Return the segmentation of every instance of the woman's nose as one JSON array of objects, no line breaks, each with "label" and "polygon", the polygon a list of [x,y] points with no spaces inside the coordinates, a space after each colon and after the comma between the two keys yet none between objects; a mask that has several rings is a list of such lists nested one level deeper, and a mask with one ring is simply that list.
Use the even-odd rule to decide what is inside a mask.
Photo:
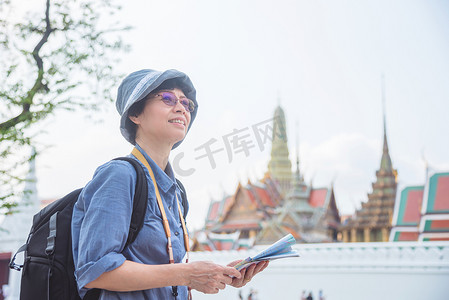
[{"label": "woman's nose", "polygon": [[176,112],[180,112],[179,111],[183,113],[186,113],[186,107],[185,109],[184,105],[182,105],[181,101],[178,97],[177,102],[175,105],[175,108]]}]

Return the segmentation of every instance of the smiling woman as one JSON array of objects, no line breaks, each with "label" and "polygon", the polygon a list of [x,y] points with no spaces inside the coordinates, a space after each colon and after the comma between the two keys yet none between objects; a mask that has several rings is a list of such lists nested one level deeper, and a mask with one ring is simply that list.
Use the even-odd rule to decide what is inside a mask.
[{"label": "smiling woman", "polygon": [[[127,113],[129,117],[125,118],[125,123],[122,127],[122,132],[127,140],[133,144],[136,144],[137,133],[138,129],[142,130],[147,128],[143,122],[147,120],[151,122],[150,126],[153,131],[166,128],[164,126],[160,127],[156,122],[166,125],[166,122],[182,122],[185,135],[190,127],[191,122],[196,116],[198,105],[195,98],[196,91],[186,83],[178,78],[173,78],[165,81],[141,100],[134,103],[129,109]],[[145,139],[146,137],[153,138],[157,136],[153,134],[147,135],[140,135],[139,138]],[[173,119],[159,120],[165,116],[167,118],[171,117]],[[163,131],[160,135],[163,141],[165,141]],[[178,141],[181,141],[185,136],[178,138]],[[169,149],[176,148],[180,142],[176,145]],[[186,98],[186,94],[194,100]],[[122,125],[123,119],[124,114],[122,114]]]},{"label": "smiling woman", "polygon": [[265,261],[239,272],[233,266],[240,261],[231,262],[227,267],[210,262],[199,261],[186,264],[182,263],[185,256],[188,263],[189,239],[184,219],[188,209],[187,202],[180,204],[184,192],[176,180],[168,158],[171,150],[177,147],[182,142],[195,119],[198,107],[195,88],[187,75],[174,69],[162,72],[151,70],[141,70],[127,76],[119,87],[116,105],[121,117],[121,132],[125,139],[135,146],[130,157],[137,160],[144,168],[148,189],[147,203],[143,227],[138,232],[137,237],[133,243],[127,244],[130,223],[133,212],[133,201],[137,177],[136,172],[130,164],[124,161],[114,160],[99,167],[91,180],[82,191],[74,208],[72,223],[73,254],[75,266],[75,273],[80,296],[85,299],[91,299],[94,289],[101,289],[101,299],[174,299],[189,299],[189,288],[206,293],[215,293],[229,285],[240,287],[249,282],[255,274],[263,270],[268,265]]},{"label": "smiling woman", "polygon": [[132,108],[132,114],[128,115],[131,122],[135,124],[135,142],[143,147],[147,145],[159,145],[162,147],[167,147],[170,151],[176,142],[181,141],[187,133],[187,129],[190,123],[191,117],[191,112],[185,108],[178,99],[179,98],[187,102],[187,106],[190,100],[186,98],[182,90],[176,87],[170,92],[151,94],[143,100],[144,104],[139,106],[140,111],[136,111]]}]

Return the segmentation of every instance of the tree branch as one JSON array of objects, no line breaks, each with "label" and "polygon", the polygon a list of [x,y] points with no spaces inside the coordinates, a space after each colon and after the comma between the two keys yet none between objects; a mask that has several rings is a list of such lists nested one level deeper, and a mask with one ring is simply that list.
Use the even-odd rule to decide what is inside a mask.
[{"label": "tree branch", "polygon": [[22,101],[22,112],[18,115],[0,124],[0,131],[3,131],[15,126],[20,123],[32,119],[32,114],[30,111],[31,105],[33,104],[33,100],[36,94],[43,89],[45,90],[47,87],[43,82],[44,74],[43,61],[39,54],[40,50],[47,41],[50,34],[54,31],[51,27],[49,12],[50,10],[50,0],[46,1],[45,21],[46,25],[45,30],[41,39],[38,43],[33,50],[32,54],[38,68],[38,74],[34,84],[32,88],[28,92],[26,97]]}]

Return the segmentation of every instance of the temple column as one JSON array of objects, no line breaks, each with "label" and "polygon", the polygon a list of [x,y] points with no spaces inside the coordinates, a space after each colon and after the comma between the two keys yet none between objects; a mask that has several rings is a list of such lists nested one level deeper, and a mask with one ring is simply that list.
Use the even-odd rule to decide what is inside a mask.
[{"label": "temple column", "polygon": [[357,232],[355,228],[352,228],[351,231],[351,242],[357,242]]},{"label": "temple column", "polygon": [[250,230],[249,233],[249,238],[255,238],[256,234],[256,231],[254,230]]},{"label": "temple column", "polygon": [[348,232],[347,230],[343,230],[342,232],[342,236],[343,242],[349,242],[348,237]]},{"label": "temple column", "polygon": [[387,241],[389,240],[389,233],[387,228],[383,228],[381,229],[382,235],[382,241],[386,242]]},{"label": "temple column", "polygon": [[370,242],[370,228],[364,228],[364,242]]}]

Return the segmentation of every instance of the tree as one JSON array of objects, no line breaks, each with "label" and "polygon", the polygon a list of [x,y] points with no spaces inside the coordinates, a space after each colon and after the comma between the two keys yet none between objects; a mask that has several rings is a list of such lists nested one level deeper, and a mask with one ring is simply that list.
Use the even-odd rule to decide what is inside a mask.
[{"label": "tree", "polygon": [[[112,100],[111,91],[115,91],[115,86],[120,75],[114,72],[114,68],[119,60],[118,53],[128,50],[128,46],[121,41],[121,34],[130,28],[120,24],[114,17],[121,8],[111,0],[42,0],[42,9],[40,13],[28,12],[25,18],[19,18],[13,5],[16,1],[0,0],[0,157],[0,209],[11,209],[14,205],[11,199],[20,194],[20,183],[24,181],[24,165],[30,158],[23,159],[23,155],[17,155],[24,147],[33,146],[38,133],[35,126],[58,110],[74,110],[78,108],[89,110],[97,109],[104,103]],[[27,4],[35,6],[35,2]]]}]

